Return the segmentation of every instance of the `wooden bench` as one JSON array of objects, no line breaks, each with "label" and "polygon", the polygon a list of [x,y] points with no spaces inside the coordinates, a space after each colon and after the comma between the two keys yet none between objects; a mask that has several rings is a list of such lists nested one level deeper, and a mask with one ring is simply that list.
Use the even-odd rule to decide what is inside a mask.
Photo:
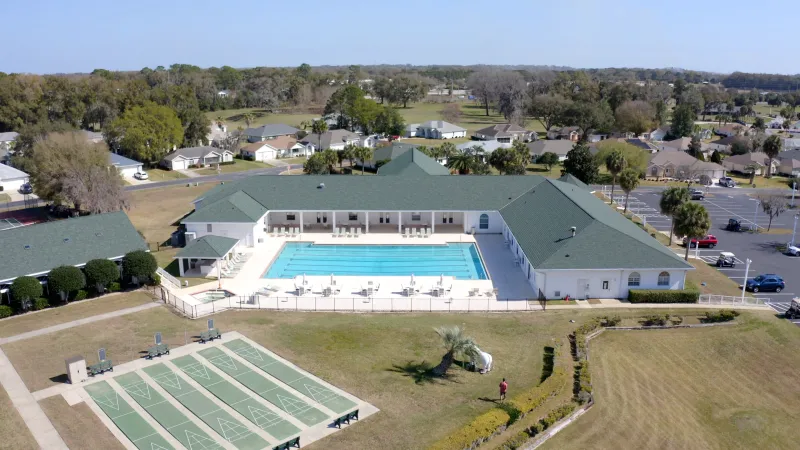
[{"label": "wooden bench", "polygon": [[89,375],[94,376],[103,373],[107,371],[113,371],[113,365],[112,360],[105,360],[93,365],[90,365],[87,369]]},{"label": "wooden bench", "polygon": [[333,424],[339,429],[343,423],[349,425],[351,420],[358,420],[359,410],[354,411],[346,414],[334,420]]},{"label": "wooden bench", "polygon": [[296,448],[300,448],[300,439],[301,438],[297,437],[293,439],[292,439],[277,446],[273,447],[273,450],[288,450],[288,449],[296,447]]},{"label": "wooden bench", "polygon": [[222,337],[222,335],[216,327],[211,329],[200,333],[200,342],[203,343],[217,339]]},{"label": "wooden bench", "polygon": [[166,354],[171,353],[167,344],[162,343],[162,344],[155,345],[148,348],[148,353],[147,358],[149,359]]}]

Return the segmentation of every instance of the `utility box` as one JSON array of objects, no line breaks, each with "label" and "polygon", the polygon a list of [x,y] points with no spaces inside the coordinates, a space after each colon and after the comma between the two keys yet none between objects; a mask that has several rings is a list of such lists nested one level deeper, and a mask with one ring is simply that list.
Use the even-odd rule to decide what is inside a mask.
[{"label": "utility box", "polygon": [[68,379],[71,384],[76,384],[84,381],[88,378],[87,373],[87,368],[85,359],[81,356],[75,356],[65,360]]}]

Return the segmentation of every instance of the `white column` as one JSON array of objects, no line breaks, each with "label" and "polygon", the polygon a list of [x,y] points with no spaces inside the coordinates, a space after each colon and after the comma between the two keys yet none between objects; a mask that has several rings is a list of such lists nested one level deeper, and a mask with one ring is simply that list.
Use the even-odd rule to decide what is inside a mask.
[{"label": "white column", "polygon": [[303,233],[303,211],[301,211],[299,212],[300,222],[300,233]]},{"label": "white column", "polygon": [[432,211],[431,214],[431,233],[434,233],[435,231],[435,211]]},{"label": "white column", "polygon": [[365,233],[369,233],[369,212],[367,211],[365,211],[365,223],[366,221],[365,229]]},{"label": "white column", "polygon": [[217,263],[218,281],[218,287],[221,288],[221,261],[220,259],[216,259]]},{"label": "white column", "polygon": [[401,226],[402,222],[402,212],[398,211],[398,233],[402,234],[402,230]]},{"label": "white column", "polygon": [[332,230],[336,231],[335,230],[336,226],[336,212],[334,211],[332,211]]},{"label": "white column", "polygon": [[182,258],[178,258],[179,266],[179,273],[182,278],[184,275],[184,259]]},{"label": "white column", "polygon": [[266,228],[266,232],[264,233],[268,233],[270,232],[269,221],[269,213],[268,211],[265,215],[264,220],[264,228]]}]

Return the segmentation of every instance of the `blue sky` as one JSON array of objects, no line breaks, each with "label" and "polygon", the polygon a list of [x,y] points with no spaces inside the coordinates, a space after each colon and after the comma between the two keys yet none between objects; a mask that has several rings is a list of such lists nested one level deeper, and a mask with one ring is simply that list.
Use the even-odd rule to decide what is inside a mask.
[{"label": "blue sky", "polygon": [[797,8],[788,0],[778,0],[762,5],[741,0],[564,0],[424,1],[356,0],[334,1],[238,0],[140,0],[136,1],[62,0],[5,1],[2,10],[0,72],[88,72],[96,68],[131,70],[183,62],[204,67],[228,65],[236,67],[271,66],[374,64],[529,64],[583,67],[673,67],[720,72],[800,73],[800,59],[792,52]]}]

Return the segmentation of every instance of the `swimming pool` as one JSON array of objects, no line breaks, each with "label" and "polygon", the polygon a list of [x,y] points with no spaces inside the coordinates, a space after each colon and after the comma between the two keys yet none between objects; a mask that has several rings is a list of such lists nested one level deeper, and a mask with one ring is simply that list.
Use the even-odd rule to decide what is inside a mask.
[{"label": "swimming pool", "polygon": [[483,280],[488,278],[482,260],[474,243],[452,243],[444,245],[321,245],[305,242],[290,242],[285,244],[281,252],[261,278],[290,279],[300,275],[375,276],[437,276],[443,275],[463,279]]}]

